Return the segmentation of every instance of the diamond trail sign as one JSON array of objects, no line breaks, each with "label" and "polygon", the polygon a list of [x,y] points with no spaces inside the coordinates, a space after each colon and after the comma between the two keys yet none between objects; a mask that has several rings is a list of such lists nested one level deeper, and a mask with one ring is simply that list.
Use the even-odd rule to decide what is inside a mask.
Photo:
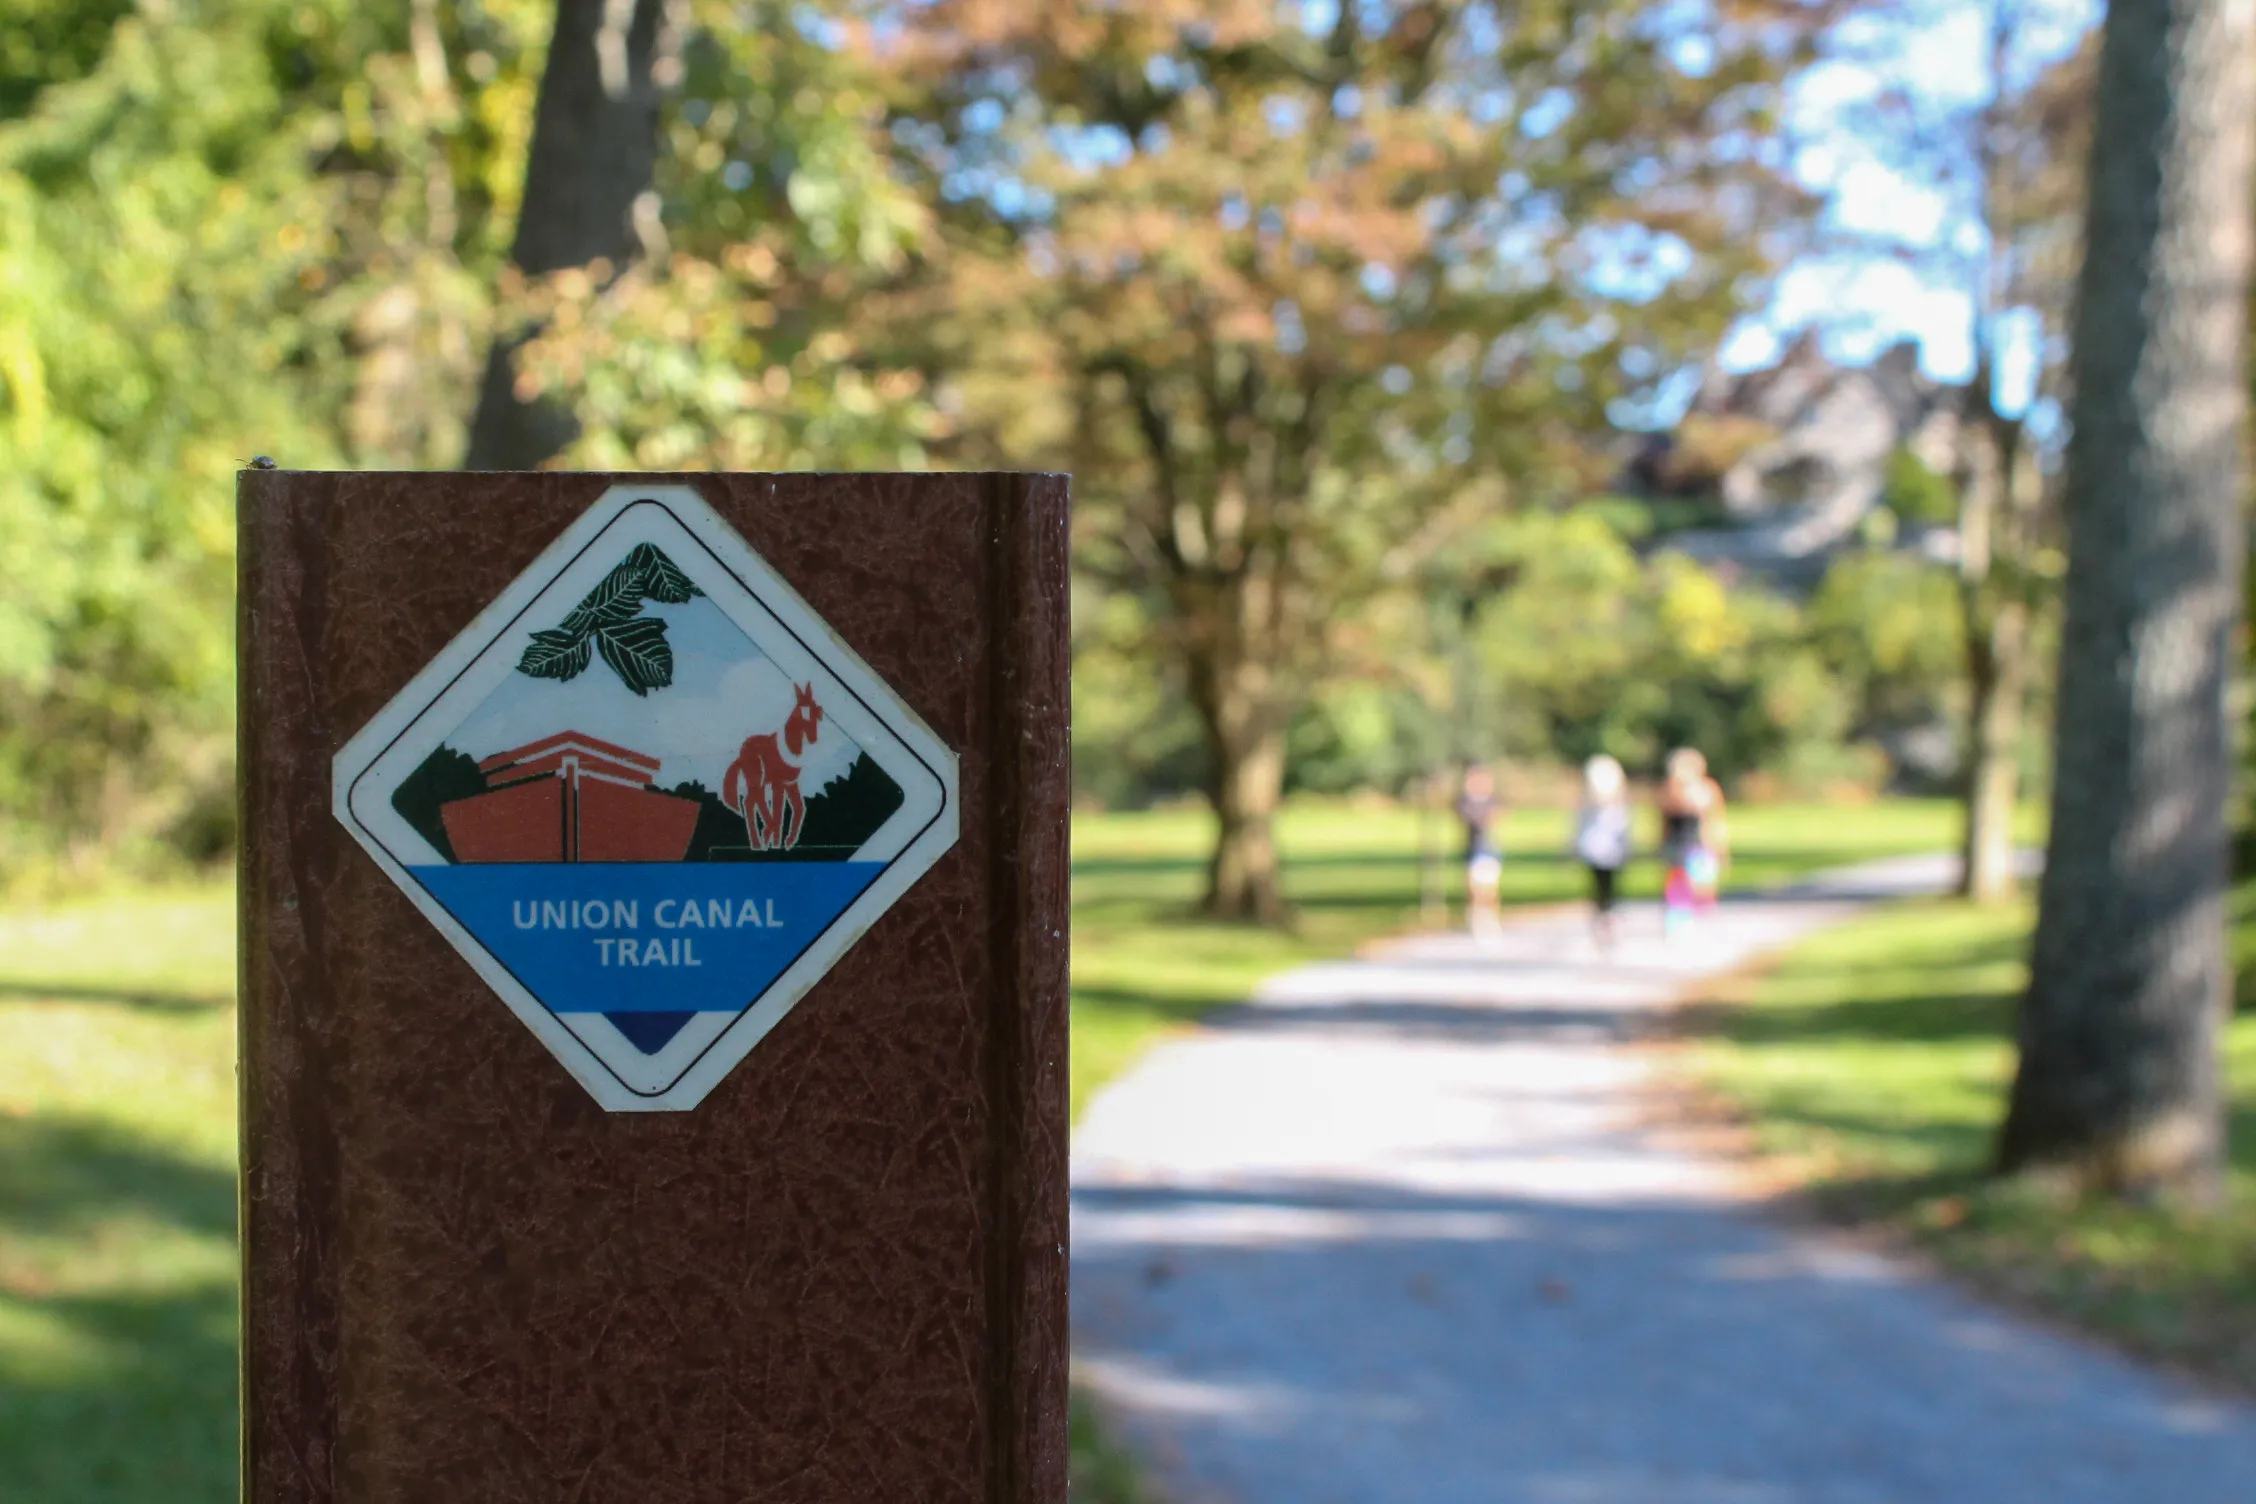
[{"label": "diamond trail sign", "polygon": [[606,493],[357,734],[334,758],[334,813],[366,851],[579,1082],[612,1112],[694,1108],[864,932],[958,840],[956,756],[711,508],[686,487],[623,486]]}]

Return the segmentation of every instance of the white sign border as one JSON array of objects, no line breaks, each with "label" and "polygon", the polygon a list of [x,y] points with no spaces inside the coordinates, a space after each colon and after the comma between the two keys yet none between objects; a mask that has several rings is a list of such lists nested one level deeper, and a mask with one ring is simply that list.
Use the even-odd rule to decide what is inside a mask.
[{"label": "white sign border", "polygon": [[[689,485],[615,485],[587,509],[338,752],[332,762],[332,812],[383,871],[603,1108],[612,1113],[693,1109],[959,837],[959,772],[955,754],[743,539]],[[573,1015],[577,1028],[547,1008],[410,873],[394,851],[440,857],[373,788],[390,791],[515,667],[512,654],[487,655],[520,621],[547,603],[560,618],[617,562],[611,551],[593,552],[597,541],[613,533],[623,548],[645,540],[675,545],[668,555],[760,649],[793,679],[834,685],[845,697],[825,700],[825,714],[874,757],[903,790],[904,804],[858,852],[857,860],[889,859],[887,867],[759,997],[740,1013],[701,1015],[655,1056],[644,1056],[599,1014]],[[930,774],[929,782],[905,775],[904,758]],[[683,535],[708,555],[702,559],[679,546]]]}]

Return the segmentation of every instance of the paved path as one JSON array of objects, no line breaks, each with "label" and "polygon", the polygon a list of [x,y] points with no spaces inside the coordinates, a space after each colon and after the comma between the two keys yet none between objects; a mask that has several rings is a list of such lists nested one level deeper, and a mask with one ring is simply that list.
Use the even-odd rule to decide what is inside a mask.
[{"label": "paved path", "polygon": [[1729,905],[1690,942],[1664,946],[1651,911],[1632,911],[1621,948],[1600,959],[1571,915],[1532,920],[1483,945],[1458,936],[1402,942],[1369,959],[1304,969],[1272,982],[1255,1001],[1158,1050],[1094,1102],[1074,1139],[1074,1295],[1079,1372],[1177,1504],[2088,1504],[2247,1504],[2256,1499],[2256,1409],[2207,1398],[2097,1351],[2018,1324],[1900,1268],[1764,1221],[1725,1168],[1655,1141],[1636,1121],[1651,1060],[1622,1041],[1682,987],[1851,912],[1860,898],[1933,885],[1939,863],[1888,863],[1780,898]]}]

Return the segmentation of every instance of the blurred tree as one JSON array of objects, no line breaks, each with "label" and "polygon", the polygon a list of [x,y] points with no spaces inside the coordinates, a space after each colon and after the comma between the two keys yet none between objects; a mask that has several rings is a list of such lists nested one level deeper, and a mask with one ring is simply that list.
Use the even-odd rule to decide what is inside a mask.
[{"label": "blurred tree", "polygon": [[1824,8],[1788,0],[1736,0],[1693,8],[1635,0],[1547,0],[1506,8],[1474,0],[1361,4],[1083,0],[1036,8],[993,0],[934,0],[905,27],[872,27],[871,51],[895,70],[896,137],[950,210],[944,275],[926,304],[894,314],[923,328],[968,426],[1004,457],[1069,466],[1077,476],[1079,568],[1085,581],[1139,598],[1201,724],[1217,831],[1204,906],[1218,916],[1273,920],[1284,912],[1271,824],[1285,776],[1288,727],[1377,601],[1425,580],[1466,524],[1511,503],[1578,494],[1598,474],[1586,445],[1618,398],[1641,392],[1718,339],[1802,210],[1773,134],[1781,77],[1800,57]]},{"label": "blurred tree", "polygon": [[1850,735],[1864,739],[1918,732],[1958,715],[1962,711],[1963,659],[1962,601],[1950,578],[1922,558],[1895,552],[1859,550],[1842,554],[1831,565],[1806,610],[1807,630],[1852,708]]},{"label": "blurred tree", "polygon": [[2064,500],[2069,540],[2050,841],[2028,988],[2019,1019],[2020,1062],[1997,1152],[2001,1170],[2043,1173],[2094,1191],[2213,1199],[2222,1192],[2225,1133],[2218,1040],[2233,988],[2226,936],[2226,806],[2232,757],[2226,705],[2244,584],[2250,182],[2256,167],[2256,10],[2237,0],[2124,0],[2108,8],[2099,63],[2086,237],[2073,352],[2074,411]]},{"label": "blurred tree", "polygon": [[[1974,373],[1966,388],[1959,475],[1959,565],[1968,693],[1961,893],[1979,902],[1997,902],[2014,892],[2014,820],[2020,800],[2020,744],[2034,671],[2034,616],[2044,589],[2038,520],[2046,486],[2028,427],[2028,410],[2002,393],[2001,346],[2010,318],[2033,315],[2036,340],[2065,327],[2078,247],[2072,229],[2082,192],[2079,170],[2086,146],[2095,43],[2023,80],[2016,50],[2029,23],[2027,0],[1992,0],[1988,65],[1989,98],[1973,117],[1974,193],[1985,246],[1972,286]],[[2041,343],[2027,358],[2041,360]]]},{"label": "blurred tree", "polygon": [[326,342],[319,309],[320,229],[332,204],[307,166],[322,144],[298,80],[270,65],[277,7],[180,7],[180,13],[18,4],[0,51],[0,465],[0,552],[11,585],[0,597],[0,868],[19,878],[49,857],[120,845],[208,808],[228,791],[232,471],[259,447],[318,465],[339,455],[321,414],[336,412],[338,389],[309,394],[291,376],[292,363]]},{"label": "blurred tree", "polygon": [[[605,282],[632,257],[656,249],[661,235],[652,184],[658,151],[660,96],[679,79],[678,38],[669,0],[556,0],[554,31],[546,56],[510,261],[513,269],[533,279],[580,267],[597,283]],[[569,407],[520,383],[515,357],[528,332],[510,328],[493,341],[463,462],[470,469],[534,469],[570,445],[577,429]],[[420,27],[437,0],[413,0]]]},{"label": "blurred tree", "polygon": [[0,120],[16,119],[27,112],[42,90],[52,85],[82,79],[98,65],[118,22],[136,10],[133,0],[0,0]]},{"label": "blurred tree", "polygon": [[[2057,404],[2066,323],[2079,250],[2078,227],[2095,42],[2073,46],[2076,28],[2050,0],[1982,0],[1981,84],[1970,99],[1930,87],[1921,48],[1906,44],[1968,14],[1961,0],[1901,0],[1869,13],[1843,51],[1888,81],[1862,113],[1857,148],[1942,196],[1947,207],[1941,229],[1902,243],[1892,227],[1879,237],[1967,292],[1974,366],[1960,404],[1956,458],[1947,481],[1948,518],[1956,522],[1965,679],[1961,891],[1983,902],[2003,899],[2013,892],[2013,818],[2020,799],[2019,756],[2035,673],[2036,614],[2049,589],[2040,521],[2047,491],[2036,425]],[[1891,490],[1923,511],[1946,498],[1917,483],[1901,455],[1890,471]]]},{"label": "blurred tree", "polygon": [[1168,678],[1170,668],[1147,650],[1151,628],[1138,599],[1123,593],[1078,587],[1073,594],[1073,771],[1076,794],[1110,807],[1136,807],[1163,798],[1194,794],[1205,785],[1202,744],[1195,718]]},{"label": "blurred tree", "polygon": [[539,333],[518,355],[518,394],[569,405],[580,435],[565,453],[573,463],[600,468],[912,468],[926,463],[926,444],[945,430],[926,371],[904,357],[879,295],[905,273],[930,230],[930,212],[894,172],[878,89],[838,14],[802,0],[692,0],[675,6],[681,76],[660,113],[658,149],[644,219],[655,251],[623,267],[569,266],[540,281],[510,280],[510,307]]},{"label": "blurred tree", "polygon": [[340,347],[326,354],[324,365],[350,376],[352,394],[344,421],[344,438],[357,465],[440,468],[460,462],[495,311],[495,282],[502,275],[522,200],[527,144],[552,8],[548,0],[398,0],[366,12],[364,25],[315,28],[321,13],[301,10],[293,18],[338,74],[309,105],[332,111],[340,146],[314,164],[339,197],[323,272],[327,317],[339,325]]},{"label": "blurred tree", "polygon": [[1864,687],[1848,659],[1873,656],[1884,640],[1878,622],[1835,600],[1823,622],[1786,599],[1664,550],[1643,560],[1594,507],[1557,515],[1538,512],[1502,519],[1483,528],[1491,558],[1517,564],[1513,588],[1487,602],[1476,618],[1474,648],[1478,674],[1493,686],[1491,744],[1515,756],[1576,762],[1598,751],[1613,754],[1638,775],[1655,774],[1670,747],[1697,744],[1726,782],[1764,771],[1784,783],[1818,787],[1873,783],[1884,759],[1870,746],[1851,746]]},{"label": "blurred tree", "polygon": [[[508,269],[514,242],[557,238],[518,224],[546,43],[559,12],[551,0],[176,0],[162,7],[0,0],[0,553],[18,587],[0,598],[0,870],[17,877],[58,853],[156,852],[155,837],[209,855],[227,844],[231,803],[231,471],[259,452],[293,465],[436,466],[461,456],[494,329],[541,334],[521,351],[512,391],[568,402],[582,430],[573,457],[612,465],[916,464],[938,423],[922,371],[871,362],[842,331],[868,273],[898,266],[925,224],[915,199],[889,172],[877,94],[860,85],[839,22],[817,5],[674,0],[665,12],[682,37],[681,68],[632,238],[666,254],[529,279]],[[577,184],[567,178],[537,219],[571,221]],[[637,67],[644,19],[619,34]],[[601,16],[587,54],[602,86]],[[653,43],[648,82],[656,88],[666,55]]]}]

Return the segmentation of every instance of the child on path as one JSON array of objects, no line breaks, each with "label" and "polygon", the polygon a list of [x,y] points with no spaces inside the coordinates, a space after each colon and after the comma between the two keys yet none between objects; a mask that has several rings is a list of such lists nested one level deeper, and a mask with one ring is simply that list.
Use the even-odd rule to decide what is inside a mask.
[{"label": "child on path", "polygon": [[1690,747],[1671,752],[1658,802],[1662,819],[1662,846],[1666,868],[1664,895],[1664,934],[1674,937],[1688,928],[1695,915],[1713,907],[1727,848],[1722,790],[1708,772],[1705,756]]},{"label": "child on path", "polygon": [[1631,818],[1624,771],[1616,759],[1600,753],[1584,763],[1584,788],[1574,836],[1574,852],[1589,870],[1592,882],[1594,931],[1601,946],[1610,949],[1614,939],[1614,913],[1619,872],[1628,859],[1632,837]]},{"label": "child on path", "polygon": [[1499,893],[1502,859],[1495,828],[1503,806],[1496,794],[1493,777],[1486,768],[1475,765],[1467,768],[1455,810],[1465,829],[1468,927],[1476,934],[1492,934],[1501,928]]}]

